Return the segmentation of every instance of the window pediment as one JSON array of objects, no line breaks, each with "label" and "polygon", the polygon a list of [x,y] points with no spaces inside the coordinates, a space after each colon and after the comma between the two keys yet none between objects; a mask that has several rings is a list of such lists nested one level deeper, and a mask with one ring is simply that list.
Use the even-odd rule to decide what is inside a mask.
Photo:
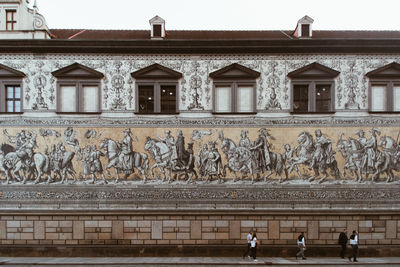
[{"label": "window pediment", "polygon": [[389,64],[381,67],[375,70],[369,72],[365,75],[369,78],[373,78],[392,79],[399,79],[400,77],[400,64],[395,62],[393,62]]},{"label": "window pediment", "polygon": [[136,79],[172,79],[176,80],[182,77],[182,73],[176,71],[156,63],[132,73],[131,74],[132,77]]},{"label": "window pediment", "polygon": [[235,63],[213,72],[209,74],[210,77],[214,79],[255,79],[259,77],[260,76],[260,72],[255,71],[251,69],[236,63]]},{"label": "window pediment", "polygon": [[339,75],[341,73],[340,72],[320,64],[316,62],[315,62],[311,64],[310,64],[287,74],[288,77],[292,79],[328,79],[326,78],[332,79]]},{"label": "window pediment", "polygon": [[25,77],[26,76],[25,73],[19,71],[12,68],[6,66],[2,64],[0,64],[0,78],[13,78],[20,79]]},{"label": "window pediment", "polygon": [[104,77],[103,73],[97,71],[88,67],[82,65],[78,63],[73,64],[58,70],[52,72],[52,75],[57,78],[61,78],[84,79],[100,79]]}]

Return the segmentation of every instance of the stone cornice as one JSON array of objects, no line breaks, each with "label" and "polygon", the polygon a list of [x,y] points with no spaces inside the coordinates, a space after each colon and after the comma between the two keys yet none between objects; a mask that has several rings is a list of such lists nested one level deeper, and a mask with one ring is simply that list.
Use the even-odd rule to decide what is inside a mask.
[{"label": "stone cornice", "polygon": [[250,210],[259,211],[290,211],[294,212],[311,211],[346,211],[366,209],[380,211],[400,211],[400,191],[397,184],[350,184],[338,185],[334,184],[320,185],[245,185],[147,185],[122,184],[120,185],[97,185],[93,186],[81,185],[17,185],[3,186],[0,192],[0,202],[3,212],[28,211],[44,211],[48,210],[65,211],[78,211],[87,210],[96,212],[105,210],[122,211],[136,211],[140,210],[157,211],[177,210],[185,211],[207,211],[211,210],[230,211]]},{"label": "stone cornice", "polygon": [[130,118],[123,118],[119,117],[111,118],[105,118],[98,116],[79,118],[72,117],[58,118],[43,118],[16,116],[3,116],[0,120],[0,127],[13,126],[19,127],[34,126],[47,126],[64,127],[68,126],[81,127],[85,127],[89,126],[94,127],[128,127],[168,127],[172,126],[187,127],[237,127],[241,126],[256,127],[280,127],[331,126],[343,126],[347,127],[368,126],[375,126],[396,127],[400,126],[400,117],[396,116],[392,116],[350,117],[343,118],[331,116],[301,118],[294,116],[279,118],[265,118],[254,116],[232,117],[187,118],[178,117],[178,116],[161,117],[153,116],[149,117],[145,116],[137,116]]},{"label": "stone cornice", "polygon": [[288,53],[357,53],[400,53],[400,39],[394,39],[296,39],[294,40],[0,40],[0,51],[11,53],[105,53],[121,54],[123,53],[134,54],[146,54],[150,53],[159,54],[201,54],[205,53],[214,54],[243,53],[260,53],[265,54]]}]

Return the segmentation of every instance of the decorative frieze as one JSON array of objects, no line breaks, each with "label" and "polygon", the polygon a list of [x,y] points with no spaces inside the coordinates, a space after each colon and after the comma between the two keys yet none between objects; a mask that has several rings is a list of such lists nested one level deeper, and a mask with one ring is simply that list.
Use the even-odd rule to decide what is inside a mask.
[{"label": "decorative frieze", "polygon": [[183,111],[212,110],[212,79],[208,76],[212,72],[234,63],[238,63],[261,73],[257,83],[257,110],[288,110],[290,106],[290,81],[287,77],[288,73],[316,61],[341,73],[335,81],[336,95],[335,105],[337,109],[355,110],[367,108],[368,100],[368,81],[365,77],[366,73],[391,62],[399,62],[398,55],[370,55],[344,56],[330,55],[290,56],[286,55],[276,56],[208,56],[207,55],[194,57],[186,56],[158,56],[150,55],[146,56],[72,55],[63,55],[49,54],[39,57],[33,57],[29,55],[0,55],[0,63],[25,73],[27,77],[24,81],[24,110],[56,110],[55,80],[51,72],[76,62],[97,70],[106,76],[102,81],[102,110],[107,111],[115,111],[134,110],[135,104],[134,93],[135,81],[130,78],[130,73],[155,63],[168,67],[184,74],[179,84],[179,109]]}]

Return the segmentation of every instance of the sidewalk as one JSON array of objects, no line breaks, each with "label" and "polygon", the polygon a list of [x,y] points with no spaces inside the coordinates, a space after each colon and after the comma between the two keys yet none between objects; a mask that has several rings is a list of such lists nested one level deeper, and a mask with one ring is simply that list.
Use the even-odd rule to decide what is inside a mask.
[{"label": "sidewalk", "polygon": [[45,266],[47,267],[54,266],[132,266],[211,266],[275,266],[349,266],[353,265],[358,266],[400,266],[400,257],[370,258],[360,258],[358,263],[350,262],[346,259],[334,258],[309,258],[306,260],[297,260],[294,258],[278,258],[280,257],[269,258],[261,257],[255,262],[247,258],[243,259],[242,258],[208,257],[118,257],[103,257],[95,257],[93,258],[77,257],[53,258],[47,257],[0,257],[0,266]]}]

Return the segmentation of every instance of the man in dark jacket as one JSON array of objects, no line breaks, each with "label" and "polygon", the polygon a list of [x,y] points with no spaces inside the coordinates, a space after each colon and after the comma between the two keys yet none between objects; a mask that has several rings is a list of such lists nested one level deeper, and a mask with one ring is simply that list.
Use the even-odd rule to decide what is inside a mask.
[{"label": "man in dark jacket", "polygon": [[341,258],[345,259],[344,258],[346,252],[348,239],[347,234],[347,229],[344,229],[343,232],[340,233],[338,241],[339,245],[341,245],[342,248],[340,254]]}]

